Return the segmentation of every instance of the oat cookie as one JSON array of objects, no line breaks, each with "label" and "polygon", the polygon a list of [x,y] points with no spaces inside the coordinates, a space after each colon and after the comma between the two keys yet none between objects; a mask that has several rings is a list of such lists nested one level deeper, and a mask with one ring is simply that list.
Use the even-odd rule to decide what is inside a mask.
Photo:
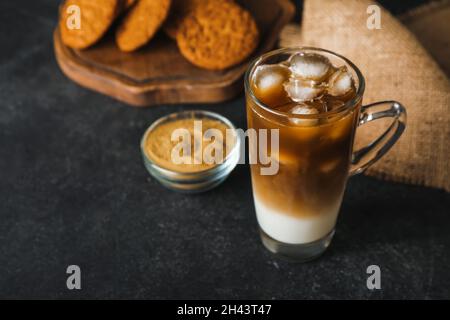
[{"label": "oat cookie", "polygon": [[176,39],[176,35],[184,19],[190,14],[196,10],[199,6],[204,5],[208,2],[216,1],[217,2],[225,1],[234,2],[234,0],[172,0],[172,5],[170,13],[168,18],[166,22],[163,27],[166,34],[172,39]]},{"label": "oat cookie", "polygon": [[[170,13],[168,18],[166,22],[163,27],[166,34],[173,39],[176,39],[176,35],[183,20],[198,7],[205,4],[208,0],[172,0],[172,5]],[[220,1],[222,0],[215,0]]]},{"label": "oat cookie", "polygon": [[254,51],[258,44],[259,34],[257,26],[255,21],[249,12],[233,2],[225,1],[209,1],[204,5],[200,6],[183,21],[177,34],[177,41],[179,49],[185,58],[195,65],[206,69],[215,70],[221,70],[240,63]]},{"label": "oat cookie", "polygon": [[118,28],[116,32],[116,42],[121,51],[130,52],[135,50],[146,44],[154,36],[156,32],[165,20],[168,14],[171,3],[171,0],[138,0],[136,4],[131,8]]},{"label": "oat cookie", "polygon": [[[68,46],[77,49],[84,49],[96,43],[106,32],[120,11],[123,3],[119,0],[98,0],[94,1],[90,0],[66,0],[61,8],[60,14],[59,29],[63,43]],[[72,16],[73,13],[68,13],[67,10],[71,5],[77,5],[80,9],[80,29],[70,29],[67,25],[68,18]]]},{"label": "oat cookie", "polygon": [[134,5],[136,1],[137,0],[123,0],[124,2],[124,8],[127,9]]}]

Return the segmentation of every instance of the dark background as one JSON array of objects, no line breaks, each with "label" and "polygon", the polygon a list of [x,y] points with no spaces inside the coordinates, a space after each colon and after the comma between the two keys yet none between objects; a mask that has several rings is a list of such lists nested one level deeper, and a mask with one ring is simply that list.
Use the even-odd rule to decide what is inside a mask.
[{"label": "dark background", "polygon": [[[102,95],[83,89],[63,76],[55,61],[52,45],[52,31],[56,23],[58,1],[45,0],[33,1],[1,0],[0,8],[0,298],[250,298],[254,299],[291,298],[450,298],[450,232],[450,195],[442,191],[381,181],[361,176],[351,179],[345,197],[335,239],[323,258],[306,264],[290,264],[273,257],[260,243],[252,200],[248,166],[239,166],[224,184],[208,193],[188,196],[168,191],[148,176],[141,161],[138,142],[146,127],[159,117],[178,110],[200,108],[215,111],[229,118],[239,127],[246,127],[243,96],[222,104],[203,106],[162,106],[145,109],[134,109]],[[71,264],[80,265],[82,272],[82,291],[66,290],[66,267]],[[382,290],[370,291],[366,288],[366,267],[373,264],[379,265],[382,272]],[[398,14],[426,1],[382,1],[389,9]]]}]

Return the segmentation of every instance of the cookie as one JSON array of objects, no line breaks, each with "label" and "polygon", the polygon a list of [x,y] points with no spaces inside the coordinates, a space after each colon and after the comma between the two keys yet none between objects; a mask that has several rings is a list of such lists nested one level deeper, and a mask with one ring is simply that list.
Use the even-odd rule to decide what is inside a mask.
[{"label": "cookie", "polygon": [[170,38],[175,39],[178,31],[183,21],[187,16],[193,12],[201,5],[205,5],[206,2],[216,1],[218,2],[223,1],[227,1],[234,2],[234,0],[172,0],[172,5],[170,13],[168,18],[166,22],[163,27],[164,31]]},{"label": "cookie", "polygon": [[[98,0],[94,1],[90,0],[66,0],[61,8],[59,26],[62,42],[69,47],[77,49],[84,49],[89,47],[96,43],[106,32],[122,8],[122,4],[121,0]],[[70,22],[74,16],[74,11],[68,10],[72,6],[77,6],[80,10],[80,29],[70,28]]]},{"label": "cookie", "polygon": [[177,44],[183,56],[192,63],[199,67],[212,70],[219,70],[227,68],[240,63],[252,53],[258,45],[259,35],[258,29],[255,21],[249,12],[233,2],[227,1],[207,1],[204,5],[200,6],[183,21],[177,33]]},{"label": "cookie", "polygon": [[134,5],[136,1],[137,0],[124,0],[124,8],[127,9]]},{"label": "cookie", "polygon": [[163,27],[166,34],[172,39],[176,39],[176,35],[179,28],[183,20],[191,13],[200,5],[204,4],[207,0],[172,0],[172,5],[169,17]]},{"label": "cookie", "polygon": [[171,2],[170,0],[138,0],[134,6],[128,12],[121,23],[116,32],[116,42],[120,50],[126,52],[134,51],[146,44],[154,36],[156,32],[165,20],[168,14],[170,8]]}]

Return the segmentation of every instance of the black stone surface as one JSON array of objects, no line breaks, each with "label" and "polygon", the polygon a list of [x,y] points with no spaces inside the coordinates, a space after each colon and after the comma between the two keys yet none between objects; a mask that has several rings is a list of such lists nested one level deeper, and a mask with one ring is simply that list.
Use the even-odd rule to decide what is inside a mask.
[{"label": "black stone surface", "polygon": [[[335,239],[327,253],[318,260],[301,265],[279,261],[264,249],[259,241],[247,166],[239,166],[224,184],[208,193],[188,196],[167,191],[147,175],[142,163],[138,146],[141,135],[151,122],[170,112],[194,108],[194,106],[163,106],[146,109],[134,109],[99,94],[83,89],[64,77],[57,67],[53,54],[51,33],[55,25],[58,2],[49,0],[31,1],[1,0],[0,8],[0,298],[252,298],[395,299],[450,298],[450,194],[437,190],[380,181],[362,176],[351,179],[345,197]],[[226,115],[239,127],[245,127],[244,99],[240,97],[227,103],[199,107]],[[71,264],[80,265],[82,272],[82,291],[66,290],[66,267]],[[373,264],[379,265],[382,273],[382,290],[369,291],[366,286],[366,268]]]}]

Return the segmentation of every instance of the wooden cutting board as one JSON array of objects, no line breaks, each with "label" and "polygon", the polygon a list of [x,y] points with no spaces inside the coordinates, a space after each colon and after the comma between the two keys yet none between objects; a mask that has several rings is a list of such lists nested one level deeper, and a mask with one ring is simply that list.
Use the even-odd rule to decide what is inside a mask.
[{"label": "wooden cutting board", "polygon": [[86,50],[75,50],[67,47],[62,43],[58,28],[54,32],[54,46],[56,58],[61,69],[68,77],[82,86],[110,96],[131,105],[140,107],[161,104],[190,103],[208,103],[224,101],[233,97],[243,90],[243,76],[250,61],[257,56],[273,48],[282,29],[293,17],[295,12],[293,4],[288,0],[244,0],[240,3],[251,12],[257,22],[261,35],[260,45],[253,55],[242,64],[222,71],[210,71],[199,68],[189,63],[180,53],[175,42],[161,32],[147,45],[135,53],[123,53],[116,47],[112,31],[95,46]]}]

